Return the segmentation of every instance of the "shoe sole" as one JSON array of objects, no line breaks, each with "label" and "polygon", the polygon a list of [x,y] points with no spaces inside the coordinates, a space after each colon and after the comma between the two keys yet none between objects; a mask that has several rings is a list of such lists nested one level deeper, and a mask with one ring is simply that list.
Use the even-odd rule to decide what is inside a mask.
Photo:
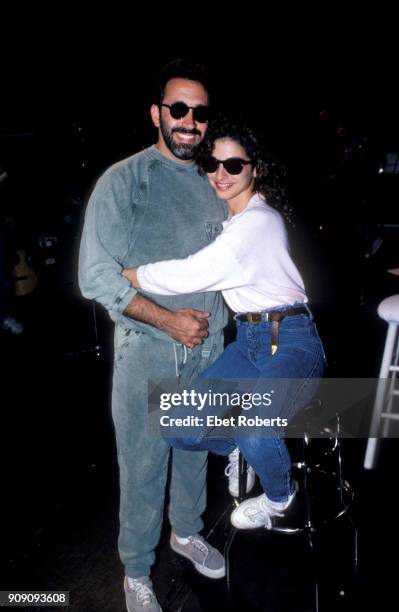
[{"label": "shoe sole", "polygon": [[190,556],[179,550],[175,548],[172,541],[169,542],[173,551],[189,560],[194,566],[197,571],[201,574],[209,578],[215,579],[219,579],[225,577],[226,573],[225,565],[218,570],[212,570],[203,566],[199,563],[193,560]]}]

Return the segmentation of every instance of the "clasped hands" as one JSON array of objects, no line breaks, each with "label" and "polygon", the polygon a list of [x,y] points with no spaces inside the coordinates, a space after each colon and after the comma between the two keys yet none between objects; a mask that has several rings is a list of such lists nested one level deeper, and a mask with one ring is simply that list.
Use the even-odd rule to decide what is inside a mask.
[{"label": "clasped hands", "polygon": [[[159,322],[158,327],[163,330],[176,341],[190,348],[202,344],[204,339],[208,336],[208,328],[209,324],[207,320],[210,313],[189,308],[172,311],[164,309],[160,310]],[[134,288],[139,289],[140,285],[137,278],[137,268],[123,268],[122,275],[128,279]]]}]

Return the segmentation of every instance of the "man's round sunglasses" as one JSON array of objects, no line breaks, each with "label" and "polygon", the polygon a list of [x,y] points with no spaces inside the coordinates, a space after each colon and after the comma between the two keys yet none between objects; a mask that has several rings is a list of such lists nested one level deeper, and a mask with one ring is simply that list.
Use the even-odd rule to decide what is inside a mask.
[{"label": "man's round sunglasses", "polygon": [[183,102],[177,102],[170,105],[162,103],[158,104],[161,108],[163,106],[169,108],[170,113],[173,119],[180,119],[186,116],[191,108],[193,112],[193,117],[194,121],[201,123],[205,123],[209,120],[210,110],[209,106],[201,105],[194,107],[189,106]]},{"label": "man's round sunglasses", "polygon": [[202,161],[201,163],[203,170],[207,173],[212,173],[216,172],[220,164],[222,164],[224,168],[229,174],[233,175],[237,175],[241,173],[245,165],[254,163],[250,160],[245,160],[238,158],[233,157],[225,160],[219,160],[212,156],[210,156]]}]

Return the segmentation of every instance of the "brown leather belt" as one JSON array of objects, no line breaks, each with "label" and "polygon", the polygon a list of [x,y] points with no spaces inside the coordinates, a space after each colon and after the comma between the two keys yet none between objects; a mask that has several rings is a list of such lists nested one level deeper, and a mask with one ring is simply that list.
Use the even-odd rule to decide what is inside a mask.
[{"label": "brown leather belt", "polygon": [[308,310],[302,306],[297,308],[289,309],[282,311],[258,312],[250,312],[243,314],[237,315],[236,319],[240,321],[247,322],[251,324],[256,325],[262,322],[271,322],[271,351],[272,355],[277,351],[278,345],[279,324],[285,317],[303,314],[309,315]]}]

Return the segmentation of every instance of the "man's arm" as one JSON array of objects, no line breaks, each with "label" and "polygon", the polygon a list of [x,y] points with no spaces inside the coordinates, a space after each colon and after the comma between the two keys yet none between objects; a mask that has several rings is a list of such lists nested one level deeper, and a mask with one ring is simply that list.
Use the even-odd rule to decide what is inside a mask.
[{"label": "man's arm", "polygon": [[122,267],[120,263],[127,253],[130,239],[128,229],[131,225],[131,187],[124,182],[120,176],[106,174],[98,182],[91,197],[87,208],[79,255],[79,283],[83,296],[100,302],[107,310],[118,312],[156,327],[190,348],[200,343],[207,334],[206,330],[208,326],[206,318],[209,314],[189,309],[183,309],[173,312],[161,307],[138,293],[131,285],[127,278],[122,276]]},{"label": "man's arm", "polygon": [[209,313],[204,312],[193,309],[180,309],[172,312],[156,304],[147,298],[137,293],[127,306],[123,312],[124,315],[150,324],[165,332],[174,339],[190,348],[202,343],[203,339],[208,336],[208,323],[207,319]]},{"label": "man's arm", "polygon": [[[204,312],[193,309],[183,309],[173,312],[161,307],[138,293],[130,302],[123,312],[124,315],[150,324],[158,328],[163,330],[175,339],[190,348],[197,344],[201,344],[204,337],[207,337],[208,320],[209,313]],[[123,270],[122,275],[129,279],[134,289],[140,286],[137,280],[136,272],[136,268]]]}]

